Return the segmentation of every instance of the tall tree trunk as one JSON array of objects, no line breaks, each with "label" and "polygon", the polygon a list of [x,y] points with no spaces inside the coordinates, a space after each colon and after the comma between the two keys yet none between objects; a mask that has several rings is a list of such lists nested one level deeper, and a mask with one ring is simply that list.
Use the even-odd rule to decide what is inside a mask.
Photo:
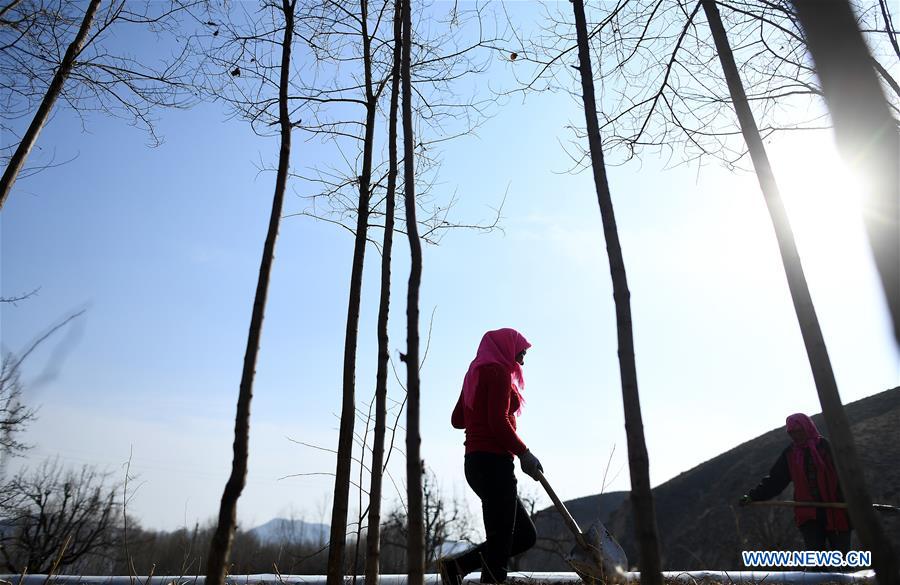
[{"label": "tall tree trunk", "polygon": [[401,69],[403,104],[402,114],[404,137],[404,183],[405,215],[411,259],[407,298],[407,348],[406,359],[408,397],[406,439],[408,515],[407,568],[409,585],[424,585],[425,552],[422,472],[423,468],[420,453],[420,395],[419,358],[419,295],[422,267],[422,250],[417,228],[414,161],[415,156],[412,118],[410,60],[412,30],[410,0],[396,0],[402,3],[402,50]]},{"label": "tall tree trunk", "polygon": [[101,0],[91,0],[86,10],[79,29],[74,40],[68,47],[63,59],[52,80],[24,136],[12,156],[0,182],[0,210],[5,203],[14,183],[34,145],[70,73],[76,58],[81,51],[93,22]]},{"label": "tall tree trunk", "polygon": [[334,497],[330,533],[329,555],[327,570],[327,585],[341,585],[344,574],[344,560],[346,544],[346,531],[355,417],[355,373],[363,271],[365,256],[369,215],[370,187],[376,110],[377,104],[372,85],[370,38],[368,34],[368,0],[362,0],[360,4],[366,103],[366,119],[363,144],[363,167],[359,178],[359,196],[354,251],[353,255],[345,337],[343,372],[343,396],[336,467]]},{"label": "tall tree trunk", "polygon": [[873,555],[873,565],[881,584],[898,584],[897,564],[883,530],[874,513],[847,419],[841,401],[828,354],[809,291],[786,212],[761,138],[749,105],[718,10],[713,0],[701,0],[718,52],[730,93],[773,224],[785,271],[789,288],[831,441],[838,473],[851,516],[863,544]]},{"label": "tall tree trunk", "polygon": [[[876,75],[870,64],[874,63],[859,29],[850,5],[846,0],[817,1],[793,0],[800,22],[804,29],[808,48],[811,53],[833,123],[839,150],[849,166],[868,182],[863,203],[863,216],[870,244],[892,317],[895,339],[900,344],[900,174],[896,171],[900,156],[900,136]],[[897,42],[889,35],[895,47]]]},{"label": "tall tree trunk", "polygon": [[389,163],[381,273],[381,290],[378,320],[378,360],[376,376],[376,414],[372,453],[367,540],[365,585],[377,585],[380,566],[381,509],[386,421],[387,378],[389,361],[388,323],[390,302],[391,264],[395,207],[396,182],[398,169],[397,158],[397,123],[400,77],[402,15],[399,2],[395,2],[394,16],[394,41],[388,139]]},{"label": "tall tree trunk", "polygon": [[662,579],[655,513],[650,484],[648,455],[644,435],[634,353],[630,299],[623,256],[619,240],[613,206],[606,172],[596,107],[592,68],[583,0],[573,0],[579,59],[579,67],[592,168],[597,197],[600,209],[611,275],[616,315],[619,360],[631,482],[631,499],[640,551],[641,582],[646,585],[662,585]]},{"label": "tall tree trunk", "polygon": [[288,93],[292,39],[294,31],[294,8],[296,0],[281,0],[285,21],[280,72],[279,99],[280,147],[275,189],[267,233],[259,273],[241,379],[235,423],[232,470],[222,496],[217,526],[211,541],[207,559],[205,585],[223,585],[228,567],[228,561],[235,531],[237,502],[245,485],[248,459],[250,406],[268,289],[289,169],[291,129],[288,105]]}]

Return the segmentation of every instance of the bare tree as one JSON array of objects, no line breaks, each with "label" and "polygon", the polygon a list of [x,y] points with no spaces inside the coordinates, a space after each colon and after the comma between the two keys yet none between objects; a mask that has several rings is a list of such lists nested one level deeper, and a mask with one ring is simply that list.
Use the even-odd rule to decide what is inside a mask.
[{"label": "bare tree", "polygon": [[367,537],[365,582],[369,585],[378,585],[380,561],[382,483],[383,475],[387,409],[387,380],[389,355],[388,321],[389,313],[395,205],[398,167],[397,144],[397,118],[399,97],[402,24],[400,2],[395,2],[393,22],[394,26],[393,59],[390,100],[388,118],[388,150],[389,154],[387,191],[385,197],[385,223],[382,250],[381,285],[378,320],[378,358],[376,376],[376,410],[372,452]]},{"label": "bare tree", "polygon": [[[834,417],[841,408],[836,386],[789,227],[767,160],[763,165],[762,140],[781,129],[823,128],[828,123],[819,116],[797,118],[796,109],[785,115],[785,108],[798,104],[803,106],[824,93],[807,58],[807,40],[791,2],[727,1],[718,4],[728,7],[728,28],[742,61],[738,66],[723,33],[712,41],[698,29],[695,18],[700,8],[715,8],[712,2],[685,3],[653,0],[646,2],[620,2],[604,6],[586,36],[599,54],[599,77],[606,99],[603,109],[605,122],[598,128],[606,145],[617,148],[625,160],[646,149],[661,150],[689,161],[713,155],[734,167],[749,150],[770,210],[816,385],[825,411],[827,396]],[[856,14],[861,27],[877,47],[885,48],[888,38],[894,50],[879,58],[897,58],[895,32],[885,4],[869,2]],[[536,86],[537,79],[553,70],[575,46],[566,34],[551,34],[545,46],[538,40],[524,55],[538,65],[538,74],[523,86],[528,90]],[[854,62],[871,73],[873,65],[887,87],[894,88],[898,85],[878,59],[865,55]],[[884,117],[883,97],[877,130],[890,140],[896,140],[896,121]],[[728,83],[724,87],[710,63],[722,58]],[[748,106],[752,103],[765,123],[758,128]],[[729,111],[732,102],[739,111],[737,133]],[[887,243],[897,232],[886,229],[880,239]],[[899,93],[894,91],[890,107],[896,112]],[[894,147],[886,144],[883,153],[887,161]],[[582,165],[593,149],[575,158]],[[850,433],[841,442],[852,451]],[[851,473],[848,482],[863,478],[860,473]],[[731,65],[726,68],[724,58],[727,49]],[[589,140],[595,139],[590,126],[587,131]],[[876,132],[874,123],[866,131]],[[896,205],[896,186],[892,204]]]},{"label": "bare tree", "polygon": [[368,30],[369,23],[368,0],[361,0],[359,21],[362,44],[365,102],[366,113],[362,149],[362,171],[358,178],[359,197],[356,212],[357,222],[351,273],[344,352],[343,377],[343,396],[337,458],[329,556],[328,585],[338,585],[342,582],[345,534],[347,519],[347,505],[353,446],[353,424],[355,417],[355,378],[358,330],[364,262],[366,248],[375,126],[375,118],[378,98],[373,79],[371,45],[372,39]]},{"label": "bare tree", "polygon": [[[806,34],[807,45],[814,61],[833,123],[838,146],[845,161],[864,179],[863,218],[892,319],[895,339],[900,345],[900,176],[897,171],[897,163],[900,158],[900,135],[872,65],[879,62],[872,58],[857,24],[852,8],[846,0],[834,1],[822,5],[804,0],[794,0],[793,4]],[[892,28],[888,3],[879,1],[886,27]],[[896,56],[900,59],[900,49],[894,34],[890,38]],[[838,422],[829,420],[829,427],[834,434],[833,424]],[[900,89],[895,82],[894,91],[900,94]],[[890,79],[880,68],[882,78]],[[874,514],[868,506],[866,514]]]},{"label": "bare tree", "polygon": [[[391,172],[374,160],[377,148],[383,141],[376,133],[387,84],[393,79],[393,43],[379,34],[392,3],[385,0],[378,3],[331,0],[325,3],[310,2],[297,5],[296,36],[308,47],[313,58],[300,73],[291,76],[290,117],[292,127],[333,147],[346,168],[316,167],[295,176],[318,189],[309,199],[315,206],[320,200],[338,215],[336,220],[355,236],[344,347],[342,410],[337,455],[329,553],[329,579],[338,580],[343,576],[351,468],[354,460],[359,462],[362,480],[364,453],[356,459],[353,455],[357,411],[355,403],[358,324],[362,291],[362,269],[371,226],[386,229],[394,220],[392,211],[388,213],[388,193],[397,188],[388,189],[384,181],[391,182]],[[236,112],[250,120],[257,132],[264,135],[275,121],[268,111],[273,101],[244,86],[244,77],[261,75],[259,64],[266,50],[253,40],[259,37],[259,25],[241,28],[221,19],[211,19],[208,24],[221,48],[210,61],[211,73],[228,72],[220,86],[231,90],[227,100]],[[452,81],[481,68],[466,55],[487,46],[480,33],[470,45],[441,47],[434,41],[417,45],[416,73],[419,77],[417,118],[423,126],[442,129],[443,135],[434,142],[451,137],[440,125],[461,118],[465,123],[473,117],[467,112],[480,106],[474,102],[453,102],[434,89],[448,87]],[[445,207],[420,225],[434,239],[451,226]],[[419,139],[417,158],[422,161],[431,142]],[[382,250],[383,267],[391,258]],[[494,224],[471,226],[491,230]],[[315,210],[306,214],[325,218]],[[386,356],[386,340],[380,351]],[[373,217],[385,219],[381,226]],[[386,365],[379,376],[386,377]]]},{"label": "bare tree", "polygon": [[[864,199],[863,216],[897,334],[900,291],[900,219],[897,174],[892,171],[899,154],[896,113],[900,113],[900,85],[890,72],[900,52],[888,3],[873,0],[854,2],[855,14],[845,6],[842,25],[830,26],[819,44],[824,55],[833,56],[822,80],[808,58],[817,44],[800,22],[802,2],[745,0],[730,0],[718,3],[727,9],[722,16],[730,35],[748,102],[753,106],[763,140],[781,131],[828,128],[829,120],[813,105],[823,97],[829,104],[840,91],[844,115],[831,116],[836,125],[843,119],[843,151],[852,153],[858,168],[864,152],[869,164],[859,175],[869,177],[871,196]],[[730,97],[711,64],[717,59],[714,46],[693,22],[699,4],[661,0],[617,3],[601,9],[590,35],[600,54],[604,143],[627,159],[647,150],[661,150],[674,159],[698,160],[709,156],[723,160],[729,167],[741,164],[748,151],[729,109]],[[822,22],[838,23],[832,16],[837,6],[824,11],[813,10],[809,13]],[[838,64],[849,77],[837,78]],[[855,31],[855,41],[841,30]]]},{"label": "bare tree", "polygon": [[[390,400],[385,396],[386,402],[393,402],[384,414],[385,431],[382,444],[382,464],[378,472],[374,472],[365,462],[365,453],[371,450],[373,459],[376,445],[369,445],[370,436],[369,431],[374,421],[372,408],[378,397],[373,397],[367,412],[360,409],[356,410],[357,422],[364,427],[361,432],[354,431],[354,444],[361,452],[360,456],[353,455],[352,463],[359,468],[358,482],[351,482],[351,486],[359,491],[359,516],[352,523],[348,522],[348,527],[355,526],[355,533],[347,535],[349,542],[353,542],[354,556],[352,563],[346,564],[355,568],[359,567],[360,552],[368,548],[369,543],[364,541],[362,534],[366,529],[366,541],[370,538],[372,533],[366,524],[366,520],[371,520],[371,507],[380,506],[383,498],[376,499],[363,487],[366,473],[370,474],[370,482],[374,484],[376,474],[378,483],[382,485],[385,475],[396,489],[396,494],[402,501],[403,495],[388,469],[390,459],[395,450],[402,453],[396,443],[397,433],[403,429],[400,423],[406,404],[406,400],[398,402]],[[290,440],[304,446],[336,454],[336,450],[291,439]],[[328,505],[323,501],[319,510],[320,519],[325,519]],[[319,543],[324,551],[331,547],[323,541]],[[393,421],[387,425],[387,416],[393,417]],[[286,477],[308,475],[305,473],[298,473]],[[368,556],[364,563],[368,571],[369,561]],[[330,473],[312,473],[316,475],[334,475]],[[379,543],[379,559],[380,555],[381,542]],[[395,566],[393,559],[390,566]],[[356,581],[356,573],[352,580]]]},{"label": "bare tree", "polygon": [[[344,347],[342,399],[335,477],[327,578],[329,585],[339,585],[343,578],[351,468],[356,410],[356,382],[355,378],[362,285],[369,220],[375,128],[377,103],[383,84],[376,88],[373,74],[372,51],[373,34],[369,32],[370,20],[368,0],[360,0],[358,15],[342,2],[334,1],[323,6],[313,5],[307,7],[314,23],[334,19],[332,26],[347,19],[351,28],[358,29],[361,51],[363,79],[360,89],[364,93],[361,101],[366,113],[362,127],[361,155],[362,163],[356,183],[358,199],[355,208],[356,222],[354,248],[351,269]],[[359,102],[360,98],[346,98],[352,102]],[[341,100],[329,96],[327,100]]]},{"label": "bare tree", "polygon": [[[305,43],[313,56],[311,76],[316,84],[306,84],[304,75],[293,75],[286,100],[290,106],[286,120],[291,126],[308,132],[313,136],[321,134],[328,140],[347,140],[360,151],[351,155],[353,174],[339,181],[338,192],[353,192],[354,202],[346,204],[354,218],[355,243],[351,270],[345,335],[341,417],[336,463],[334,496],[332,510],[328,576],[329,582],[341,582],[344,570],[350,479],[353,459],[356,385],[355,373],[363,272],[369,223],[373,154],[375,146],[376,113],[384,82],[373,75],[372,44],[376,44],[375,30],[369,31],[370,24],[380,22],[380,11],[370,16],[368,0],[364,0],[358,5],[340,0],[325,3],[309,2],[298,4],[296,21],[297,37]],[[248,34],[229,30],[230,45],[236,49],[219,59],[219,67],[237,77],[244,71],[257,69],[259,56],[265,52],[265,47],[256,47],[247,42]],[[270,118],[266,113],[268,102],[248,93],[239,93],[233,102],[259,131],[265,132]],[[327,71],[333,63],[361,63],[361,81],[352,76],[349,80],[339,76],[329,81]],[[361,107],[364,111],[363,119],[330,121],[330,107],[346,115],[346,109]]]},{"label": "bare tree", "polygon": [[[125,0],[112,0],[103,9],[101,0],[92,0],[86,5],[76,0],[4,0],[0,5],[0,93],[4,106],[0,130],[14,137],[13,120],[30,115],[31,121],[21,139],[8,140],[0,149],[0,159],[7,163],[0,184],[0,209],[5,202],[16,179],[44,167],[25,169],[25,163],[59,99],[81,115],[90,110],[127,118],[150,133],[152,144],[159,144],[159,137],[155,134],[152,112],[156,107],[184,107],[193,102],[189,44],[191,35],[181,28],[181,17],[200,6],[205,0],[136,3]],[[108,48],[116,34],[124,34],[128,26],[138,34],[164,35],[172,50],[170,55],[150,59],[132,56]]]},{"label": "bare tree", "polygon": [[269,7],[279,12],[279,17],[283,19],[280,62],[278,69],[280,76],[278,96],[278,119],[280,127],[280,143],[277,176],[268,228],[261,261],[240,385],[235,424],[232,470],[224,490],[219,511],[218,523],[209,548],[206,570],[206,584],[211,585],[223,585],[228,568],[229,555],[235,532],[237,503],[246,481],[248,454],[250,407],[266,302],[289,168],[291,149],[291,122],[289,116],[288,93],[294,25],[294,12],[296,0],[282,0],[280,6],[270,2]]},{"label": "bare tree", "polygon": [[[357,1],[315,3],[305,17],[303,36],[316,59],[314,84],[307,84],[295,95],[299,105],[296,128],[331,149],[327,161],[298,173],[296,177],[314,189],[304,197],[310,206],[295,215],[303,215],[338,225],[355,236],[358,222],[359,183],[366,157],[368,100],[364,94],[365,70],[362,28]],[[458,222],[450,218],[457,197],[439,198],[431,194],[440,164],[440,144],[471,133],[490,115],[494,97],[482,98],[478,92],[462,96],[457,82],[486,70],[499,35],[493,30],[495,24],[482,7],[471,10],[452,9],[448,16],[438,18],[433,10],[427,15],[421,6],[413,6],[423,11],[414,21],[423,23],[411,59],[414,127],[418,133],[415,148],[417,179],[421,188],[416,197],[421,240],[435,245],[448,230],[461,228],[489,231],[497,227],[499,221]],[[369,58],[376,105],[376,125],[388,125],[390,115],[386,89],[393,76],[393,39],[383,34],[393,2],[382,0],[369,6]],[[385,228],[387,188],[390,171],[389,142],[379,133],[374,134],[367,229]],[[399,233],[406,234],[403,215],[393,219]],[[378,248],[381,242],[371,237],[368,241]]]},{"label": "bare tree", "polygon": [[444,555],[447,544],[452,541],[472,542],[471,520],[464,502],[451,498],[446,497],[434,472],[426,466],[423,475],[422,487],[423,491],[423,511],[425,543],[425,556],[426,568],[437,569],[436,564],[440,557]]},{"label": "bare tree", "polygon": [[718,52],[735,108],[773,224],[788,283],[819,397],[834,445],[835,460],[844,494],[850,506],[856,528],[864,545],[873,552],[873,564],[881,583],[900,583],[896,560],[884,532],[873,511],[853,439],[839,395],[833,371],[794,240],[789,221],[764,146],[748,103],[727,36],[714,0],[701,0]]},{"label": "bare tree", "polygon": [[[423,492],[423,518],[426,567],[432,568],[440,557],[445,554],[448,543],[472,541],[471,519],[465,505],[456,499],[446,497],[442,491],[434,473],[426,467],[423,476],[422,486]],[[384,546],[394,552],[402,551],[402,558],[394,554],[388,566],[389,570],[400,572],[407,572],[407,556],[409,532],[409,520],[407,510],[402,505],[398,505],[389,513],[385,523],[383,534]]]},{"label": "bare tree", "polygon": [[0,481],[2,481],[7,457],[19,454],[28,447],[16,437],[34,417],[36,412],[22,402],[23,385],[21,381],[20,360],[14,354],[7,352],[2,355],[0,367]]},{"label": "bare tree", "polygon": [[67,77],[72,69],[76,56],[82,49],[94,20],[95,15],[100,4],[100,0],[92,0],[87,8],[76,36],[66,51],[65,55],[51,82],[46,94],[24,136],[10,160],[0,182],[0,209],[5,202],[15,180],[23,166],[27,157],[35,143],[40,132],[46,121]]},{"label": "bare tree", "polygon": [[6,304],[10,305],[15,306],[20,302],[26,300],[31,297],[35,295],[39,291],[39,287],[27,293],[18,294],[10,297],[0,297],[0,304]]},{"label": "bare tree", "polygon": [[[344,226],[354,237],[344,347],[341,420],[338,441],[329,558],[328,578],[335,583],[343,576],[351,470],[355,437],[357,340],[367,242],[379,245],[369,234],[372,227],[395,230],[394,206],[397,156],[390,153],[392,137],[387,139],[388,162],[375,160],[386,141],[376,132],[382,122],[385,91],[394,76],[394,42],[383,35],[392,2],[332,0],[326,3],[312,2],[303,5],[298,21],[299,34],[314,57],[309,84],[300,79],[291,100],[297,105],[291,118],[297,128],[333,148],[337,159],[345,162],[341,168],[330,162],[299,173],[296,177],[318,190],[307,198],[314,208],[301,213]],[[417,72],[420,84],[416,120],[437,129],[478,104],[448,102],[445,95],[428,102],[432,88],[446,88],[455,79],[479,68],[472,65],[467,54],[486,46],[482,36],[462,48],[451,43],[449,51],[430,38],[417,46]],[[443,230],[458,226],[447,221],[447,208],[437,210],[421,225],[436,241]],[[376,381],[376,399],[386,391],[387,363],[387,338],[383,332],[379,343],[380,363]],[[422,161],[430,142],[421,139],[411,155]],[[380,311],[380,329],[386,325],[388,299],[383,296]],[[382,267],[389,269],[391,251],[382,249]],[[383,432],[376,420],[376,444],[383,442]],[[370,515],[380,510],[372,507],[370,495]],[[382,292],[390,283],[382,281]],[[386,236],[381,245],[390,245]],[[379,474],[381,465],[372,466]],[[373,515],[372,526],[379,524]],[[467,131],[471,124],[461,124]],[[398,231],[409,232],[408,226]],[[496,223],[482,227],[491,229]]]},{"label": "bare tree", "polygon": [[[28,423],[35,419],[36,413],[35,409],[26,405],[22,400],[22,396],[24,388],[21,378],[23,364],[38,347],[71,322],[80,317],[85,311],[79,311],[65,318],[51,327],[36,338],[18,355],[7,351],[0,358],[0,481],[4,479],[8,458],[20,454],[27,449],[27,445],[18,440],[17,435],[23,431]],[[29,297],[31,293],[22,297],[24,299]]]},{"label": "bare tree", "polygon": [[109,483],[109,476],[85,465],[79,472],[64,469],[57,460],[45,462],[42,466],[30,472],[25,469],[3,485],[0,500],[0,520],[5,525],[0,535],[0,555],[5,568],[12,573],[47,573],[54,567],[71,567],[86,557],[110,554],[115,547],[118,534],[115,496],[119,486]]},{"label": "bare tree", "polygon": [[[695,23],[697,3],[666,0],[624,0],[587,7],[588,34],[595,57],[600,124],[608,164],[618,164],[634,157],[660,154],[672,162],[701,162],[712,157],[732,168],[745,162],[748,151],[730,109],[730,97],[714,64],[718,61],[715,46],[708,34]],[[732,40],[746,92],[758,118],[758,125],[764,140],[780,132],[827,129],[828,122],[814,105],[822,94],[822,87],[809,61],[805,36],[790,0],[731,0],[718,3],[729,10],[722,15]],[[548,5],[543,32],[519,38],[514,71],[521,83],[515,91],[566,88],[565,59],[577,49],[569,20],[558,6]],[[900,113],[900,86],[889,72],[898,54],[892,47],[897,31],[877,0],[860,0],[856,18],[874,52],[872,62],[890,93],[892,111]],[[589,162],[585,149],[572,152],[579,169]]]},{"label": "bare tree", "polygon": [[584,8],[582,0],[573,0],[578,49],[579,67],[592,169],[606,243],[612,282],[617,324],[618,350],[631,481],[631,500],[635,518],[635,527],[640,548],[642,582],[652,585],[662,585],[662,580],[656,519],[650,487],[649,460],[644,436],[635,362],[630,300],[625,269],[606,172],[594,94],[593,71]]},{"label": "bare tree", "polygon": [[419,298],[422,269],[422,254],[416,219],[414,151],[414,135],[412,119],[412,90],[410,60],[412,40],[412,28],[410,4],[409,0],[396,0],[402,4],[402,38],[401,51],[402,109],[404,156],[404,192],[407,232],[411,256],[411,264],[407,294],[407,348],[405,359],[407,374],[407,393],[408,397],[406,435],[406,470],[409,525],[408,534],[407,568],[410,585],[424,585],[425,552],[422,477],[424,471],[420,453],[420,413]]}]

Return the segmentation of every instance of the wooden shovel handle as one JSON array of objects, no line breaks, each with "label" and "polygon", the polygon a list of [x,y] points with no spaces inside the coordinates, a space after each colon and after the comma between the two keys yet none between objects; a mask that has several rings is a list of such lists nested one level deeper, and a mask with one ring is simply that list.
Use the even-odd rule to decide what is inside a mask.
[{"label": "wooden shovel handle", "polygon": [[548,494],[567,525],[574,535],[579,545],[586,548],[586,542],[583,533],[577,523],[557,495],[541,471],[537,471],[537,478]]},{"label": "wooden shovel handle", "polygon": [[[751,505],[772,506],[797,507],[798,506],[828,508],[846,509],[848,504],[841,502],[812,502],[790,501],[779,501],[756,501],[750,502]],[[900,513],[900,507],[876,503],[871,506],[877,511],[896,514]]]},{"label": "wooden shovel handle", "polygon": [[762,506],[793,507],[811,507],[847,509],[846,503],[836,502],[814,502],[788,501],[772,500],[770,501],[751,501],[749,505]]}]

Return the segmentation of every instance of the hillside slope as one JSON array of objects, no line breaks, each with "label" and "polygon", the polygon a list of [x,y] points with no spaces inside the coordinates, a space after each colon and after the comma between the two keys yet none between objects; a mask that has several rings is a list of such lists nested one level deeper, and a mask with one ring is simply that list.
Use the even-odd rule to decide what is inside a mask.
[{"label": "hillside slope", "polygon": [[[740,551],[760,549],[803,550],[802,541],[793,522],[793,514],[789,508],[737,507],[736,501],[766,474],[782,450],[790,442],[783,426],[736,447],[677,476],[653,490],[660,538],[663,568],[669,570],[715,569],[732,570],[741,569]],[[900,506],[900,387],[845,405],[872,500]],[[605,524],[622,545],[633,565],[639,561],[627,493],[580,498],[579,505],[585,509],[600,510],[609,496],[621,497],[621,505],[610,514]],[[900,551],[900,515],[880,515],[882,524],[895,547]],[[536,553],[524,556],[520,566],[526,570],[535,567],[534,561],[544,562],[540,570],[563,570],[550,567],[549,561]],[[575,543],[570,537],[567,542],[556,544],[556,550],[568,551]],[[820,413],[812,418],[827,437],[826,426]],[[792,491],[791,486],[781,495],[781,499],[791,499]]]}]

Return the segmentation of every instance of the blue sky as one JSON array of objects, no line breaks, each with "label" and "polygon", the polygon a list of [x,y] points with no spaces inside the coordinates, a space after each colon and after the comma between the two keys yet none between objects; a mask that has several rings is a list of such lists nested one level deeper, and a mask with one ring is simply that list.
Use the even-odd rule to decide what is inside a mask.
[{"label": "blue sky", "polygon": [[[147,149],[146,136],[118,121],[90,115],[85,133],[79,119],[62,108],[41,135],[37,155],[76,160],[18,182],[0,216],[3,297],[41,287],[35,297],[0,310],[3,351],[19,351],[41,332],[74,311],[87,310],[75,324],[43,346],[26,364],[27,401],[41,410],[23,438],[35,446],[13,469],[56,456],[69,465],[94,464],[121,478],[128,458],[139,478],[130,509],[148,527],[170,529],[214,516],[230,466],[234,406],[274,177],[257,171],[258,161],[275,161],[277,143],[254,136],[244,121],[227,119],[221,107],[206,103],[190,110],[160,113],[161,148]],[[434,325],[423,375],[422,454],[448,495],[463,498],[476,518],[479,509],[462,476],[463,435],[448,425],[462,379],[484,330],[507,326],[521,330],[533,344],[525,368],[527,401],[519,429],[563,499],[629,487],[617,359],[614,310],[600,219],[590,174],[565,174],[570,165],[561,144],[572,138],[565,125],[582,123],[582,112],[569,96],[544,94],[507,102],[477,133],[444,146],[437,198],[459,197],[456,218],[488,220],[507,192],[500,233],[453,232],[425,251],[422,296],[423,336],[433,310]],[[631,292],[638,374],[654,486],[783,422],[786,414],[820,410],[763,199],[753,176],[712,165],[664,170],[665,161],[650,158],[609,169]],[[294,216],[282,221],[258,366],[252,413],[250,475],[238,512],[245,527],[293,513],[313,521],[328,520],[333,479],[325,474],[333,472],[333,455],[292,440],[334,449],[337,439],[343,341],[352,240],[342,229]],[[851,178],[843,177],[828,134],[795,134],[770,145],[843,399],[850,402],[900,384],[900,362],[855,209]],[[378,255],[370,246],[364,289],[357,380],[357,404],[365,410],[374,388]],[[391,342],[394,357],[405,345],[406,240],[398,238],[395,247]],[[294,169],[322,154],[316,145],[295,140]],[[299,185],[287,199],[285,214],[303,209]],[[397,452],[391,474],[402,491],[403,461]],[[521,489],[537,495],[537,486],[524,477]],[[402,392],[394,380],[390,396],[399,401]]]}]

